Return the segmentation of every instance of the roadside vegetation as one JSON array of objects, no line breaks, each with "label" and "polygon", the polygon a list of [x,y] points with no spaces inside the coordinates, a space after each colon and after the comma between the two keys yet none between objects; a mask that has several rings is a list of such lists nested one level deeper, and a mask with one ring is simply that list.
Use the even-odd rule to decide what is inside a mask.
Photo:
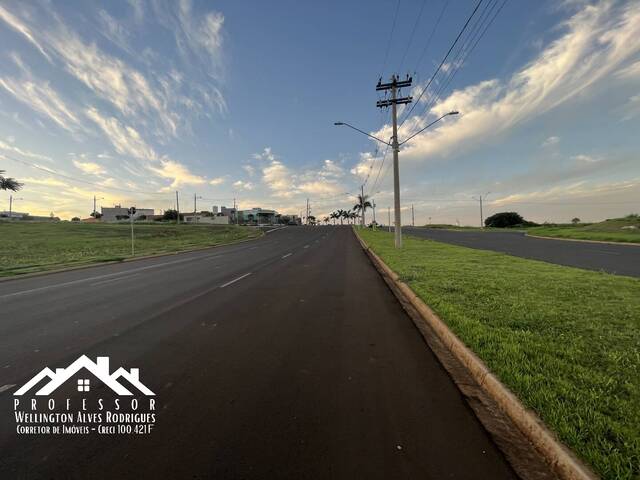
[{"label": "roadside vegetation", "polygon": [[605,479],[631,479],[640,477],[640,327],[640,279],[578,269],[514,257],[499,253],[466,248],[405,236],[403,250],[395,250],[391,233],[366,229],[358,232],[373,249],[450,327],[498,376],[528,407],[532,408],[559,437]]},{"label": "roadside vegetation", "polygon": [[572,224],[552,225],[544,225],[527,229],[528,234],[535,235],[574,239],[622,242],[629,242],[640,243],[640,216],[636,214],[632,214],[622,218],[613,219],[609,219],[599,223],[587,224],[576,223]]},{"label": "roadside vegetation", "polygon": [[[131,257],[130,224],[94,224],[70,222],[48,223],[11,222],[0,222],[0,237],[2,244],[0,251],[0,277],[41,271],[91,263],[123,260]],[[201,226],[166,224],[145,224],[135,223],[135,256],[174,252],[207,246],[212,246],[260,236],[262,232],[251,228],[232,226]]]}]

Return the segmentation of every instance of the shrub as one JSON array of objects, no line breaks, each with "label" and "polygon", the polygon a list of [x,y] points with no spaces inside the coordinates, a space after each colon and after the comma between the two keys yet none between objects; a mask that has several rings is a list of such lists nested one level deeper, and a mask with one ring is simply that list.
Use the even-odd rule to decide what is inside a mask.
[{"label": "shrub", "polygon": [[485,219],[485,226],[489,227],[500,228],[504,228],[520,226],[532,226],[536,223],[526,221],[523,217],[516,212],[501,212],[493,215]]}]

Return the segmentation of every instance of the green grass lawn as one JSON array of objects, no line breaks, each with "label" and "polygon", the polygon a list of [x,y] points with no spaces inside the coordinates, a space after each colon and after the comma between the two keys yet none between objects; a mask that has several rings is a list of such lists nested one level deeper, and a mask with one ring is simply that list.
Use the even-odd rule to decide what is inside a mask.
[{"label": "green grass lawn", "polygon": [[393,234],[363,230],[361,236],[373,249],[450,327],[498,376],[529,407],[536,411],[551,429],[601,476],[607,479],[640,479],[640,279],[559,266],[493,252],[471,249],[405,236],[403,250],[393,248]]},{"label": "green grass lawn", "polygon": [[640,218],[636,215],[631,215],[623,218],[606,220],[602,222],[585,225],[570,225],[544,226],[528,228],[527,232],[533,235],[567,238],[574,239],[640,243]]},{"label": "green grass lawn", "polygon": [[[68,222],[50,223],[0,222],[0,277],[34,272],[90,263],[120,260],[131,257],[130,224],[85,224]],[[135,250],[136,256],[179,251],[204,246],[212,246],[260,236],[262,233],[256,229],[233,226],[200,226],[165,224],[135,224]]]}]

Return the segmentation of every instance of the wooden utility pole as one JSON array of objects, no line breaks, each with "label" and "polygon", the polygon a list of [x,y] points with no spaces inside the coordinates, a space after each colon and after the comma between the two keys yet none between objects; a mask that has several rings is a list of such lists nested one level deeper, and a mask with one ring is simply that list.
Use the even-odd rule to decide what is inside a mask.
[{"label": "wooden utility pole", "polygon": [[383,84],[381,78],[376,86],[376,91],[382,91],[391,90],[391,99],[379,100],[376,105],[380,108],[392,106],[393,135],[392,139],[394,178],[394,198],[395,248],[402,248],[400,200],[399,169],[399,147],[397,127],[397,104],[407,104],[413,101],[411,96],[403,97],[397,97],[398,90],[403,87],[410,87],[412,83],[412,78],[407,75],[406,80],[399,80],[396,75],[392,75],[390,82]]}]

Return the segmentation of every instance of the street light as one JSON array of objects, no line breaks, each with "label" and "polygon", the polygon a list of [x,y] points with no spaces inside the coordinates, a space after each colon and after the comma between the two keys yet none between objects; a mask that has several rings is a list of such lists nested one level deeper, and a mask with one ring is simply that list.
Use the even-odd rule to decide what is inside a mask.
[{"label": "street light", "polygon": [[334,122],[335,127],[336,126],[346,126],[369,137],[374,139],[386,145],[391,146],[391,143],[385,141],[368,133],[353,126],[345,122]]},{"label": "street light", "polygon": [[400,146],[404,144],[408,141],[410,140],[424,131],[444,118],[451,115],[457,115],[460,113],[457,111],[451,111],[442,116],[430,123],[426,126],[406,139],[399,143]]},{"label": "street light", "polygon": [[[364,131],[344,122],[333,122],[337,126],[347,126],[352,129],[384,144],[392,147],[394,158],[394,198],[395,220],[395,244],[396,248],[402,248],[402,237],[400,211],[400,201],[399,170],[398,163],[398,155],[401,145],[402,145],[427,129],[449,115],[457,115],[459,111],[452,111],[442,116],[430,123],[420,130],[403,141],[398,143],[397,125],[396,120],[396,108],[395,103],[392,105],[393,119],[393,135],[389,143]],[[393,99],[395,102],[395,93],[393,93]]]},{"label": "street light", "polygon": [[25,199],[21,198],[14,198],[13,195],[10,195],[9,210],[9,220],[12,220],[12,214],[13,202],[19,200],[21,201]]}]

